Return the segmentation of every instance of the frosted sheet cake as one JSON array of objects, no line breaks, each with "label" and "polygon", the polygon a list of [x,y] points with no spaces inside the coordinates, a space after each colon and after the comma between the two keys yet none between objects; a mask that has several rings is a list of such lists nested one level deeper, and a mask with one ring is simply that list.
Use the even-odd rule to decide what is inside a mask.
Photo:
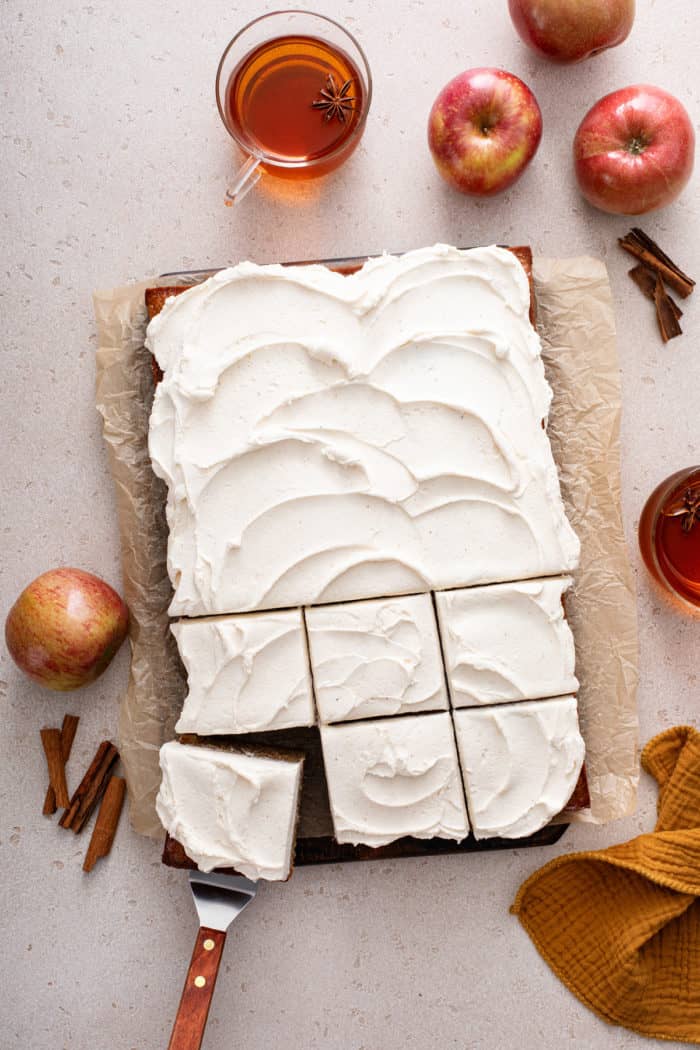
[{"label": "frosted sheet cake", "polygon": [[[566,805],[584,756],[573,695],[557,725],[555,751],[535,747],[527,773],[532,724],[549,725],[562,701],[537,698],[574,691],[573,644],[560,601],[579,556],[579,543],[566,518],[545,426],[551,399],[531,314],[531,290],[526,271],[512,252],[496,247],[467,250],[438,246],[370,260],[355,273],[341,274],[319,265],[281,267],[241,263],[174,297],[156,288],[147,340],[162,375],[154,398],[149,441],[154,470],[167,483],[168,563],[179,642],[197,635],[188,626],[277,616],[299,618],[310,650],[311,685],[317,716],[306,706],[296,725],[318,720],[337,840],[377,846],[409,834],[461,839],[468,833],[467,799],[478,836],[529,834]],[[256,656],[243,645],[233,653],[237,688],[252,706],[235,732],[263,722],[270,703],[248,678]],[[205,720],[187,703],[180,726],[199,734],[223,732],[225,703],[208,691]],[[498,798],[528,801],[510,822],[485,813],[496,766],[503,772]],[[450,818],[431,812],[436,772],[449,781]],[[484,729],[502,723],[508,727],[507,760]],[[556,748],[569,755],[565,776],[550,776]],[[531,659],[527,640],[557,664],[546,671]],[[198,670],[180,645],[192,679]],[[457,760],[455,724],[466,777]],[[463,704],[479,706],[478,712],[451,710]],[[502,630],[498,609],[511,615]],[[398,799],[401,819],[389,820]],[[540,705],[555,705],[539,718]]]}]

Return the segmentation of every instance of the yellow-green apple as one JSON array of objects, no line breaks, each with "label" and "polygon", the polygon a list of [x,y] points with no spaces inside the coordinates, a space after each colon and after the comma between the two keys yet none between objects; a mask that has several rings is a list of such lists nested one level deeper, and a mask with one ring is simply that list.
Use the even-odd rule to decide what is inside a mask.
[{"label": "yellow-green apple", "polygon": [[631,31],[635,14],[635,0],[509,0],[509,9],[515,27],[522,40],[535,51],[556,62],[571,63],[580,61],[623,42]]},{"label": "yellow-green apple", "polygon": [[576,175],[583,196],[595,207],[610,213],[636,215],[645,213],[669,204],[679,196],[689,179],[694,166],[695,134],[688,113],[678,99],[662,89],[648,85],[635,85],[606,95],[589,110],[576,132],[573,149]]},{"label": "yellow-green apple", "polygon": [[475,68],[459,74],[441,90],[431,109],[428,125],[428,143],[439,172],[448,183],[463,193],[481,196],[489,196],[500,192],[512,185],[528,165],[538,148],[542,132],[541,111],[533,94],[524,82],[512,73],[494,68]]},{"label": "yellow-green apple", "polygon": [[16,664],[30,677],[41,685],[54,690],[67,691],[91,683],[105,670],[126,636],[129,616],[127,607],[117,592],[99,577],[76,568],[58,568],[40,575],[24,589],[8,614],[5,626],[5,637],[9,652]]}]

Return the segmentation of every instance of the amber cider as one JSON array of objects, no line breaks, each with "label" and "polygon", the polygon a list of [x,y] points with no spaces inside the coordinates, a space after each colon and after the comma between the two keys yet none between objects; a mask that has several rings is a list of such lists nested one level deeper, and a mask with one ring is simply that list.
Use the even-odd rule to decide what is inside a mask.
[{"label": "amber cider", "polygon": [[[225,95],[228,121],[237,138],[249,145],[251,152],[265,157],[273,174],[289,178],[307,178],[311,175],[324,174],[339,166],[353,150],[359,138],[355,133],[362,118],[364,103],[363,81],[356,66],[343,51],[324,41],[310,36],[284,36],[265,42],[243,58],[231,75]],[[329,91],[329,76],[338,92],[349,81],[344,97],[352,101],[329,115],[329,107],[323,108],[324,96],[321,91]]]},{"label": "amber cider", "polygon": [[639,541],[641,554],[646,566],[656,581],[676,602],[677,606],[689,612],[694,611],[700,612],[700,466],[676,472],[657,487],[649,498],[641,514],[639,526]]}]

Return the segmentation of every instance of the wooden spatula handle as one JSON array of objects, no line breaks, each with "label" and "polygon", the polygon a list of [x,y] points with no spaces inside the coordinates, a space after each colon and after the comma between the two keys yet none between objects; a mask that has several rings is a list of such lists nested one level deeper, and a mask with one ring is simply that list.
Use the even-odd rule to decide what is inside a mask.
[{"label": "wooden spatula handle", "polygon": [[167,1050],[200,1050],[226,937],[226,933],[201,926],[199,930],[182,994],[180,1004]]}]

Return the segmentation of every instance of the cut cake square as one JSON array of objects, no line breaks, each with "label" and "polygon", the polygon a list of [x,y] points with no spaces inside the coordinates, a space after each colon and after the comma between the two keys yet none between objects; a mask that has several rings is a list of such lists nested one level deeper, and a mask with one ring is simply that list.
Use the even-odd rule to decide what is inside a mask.
[{"label": "cut cake square", "polygon": [[232,867],[250,879],[287,880],[292,869],[304,756],[265,755],[169,741],[160,748],[162,780],[156,801],[158,815],[164,827],[202,871],[207,872],[219,867]]},{"label": "cut cake square", "polygon": [[316,721],[309,670],[307,648],[301,609],[180,621],[171,625],[188,677],[188,693],[175,730],[179,733],[195,733],[199,735],[236,734],[312,725]]},{"label": "cut cake square", "polygon": [[423,838],[436,837],[460,841],[468,835],[469,825],[450,714],[436,713],[321,726],[321,738],[335,837],[339,843],[365,844],[374,847],[382,846],[404,836]]},{"label": "cut cake square", "polygon": [[564,695],[576,692],[574,639],[565,616],[563,597],[571,582],[571,577],[552,577],[542,579],[442,592],[435,596],[451,702],[455,708]]},{"label": "cut cake square", "polygon": [[448,705],[443,666],[432,597],[428,594],[355,602],[349,604],[318,606],[305,610],[311,664],[316,702],[321,722],[329,723],[373,717],[447,709]]},{"label": "cut cake square", "polygon": [[576,786],[584,756],[584,743],[579,732],[576,697],[570,696],[491,707],[454,710],[453,716],[472,829],[477,840],[492,837],[519,838],[534,833],[564,809]]}]

